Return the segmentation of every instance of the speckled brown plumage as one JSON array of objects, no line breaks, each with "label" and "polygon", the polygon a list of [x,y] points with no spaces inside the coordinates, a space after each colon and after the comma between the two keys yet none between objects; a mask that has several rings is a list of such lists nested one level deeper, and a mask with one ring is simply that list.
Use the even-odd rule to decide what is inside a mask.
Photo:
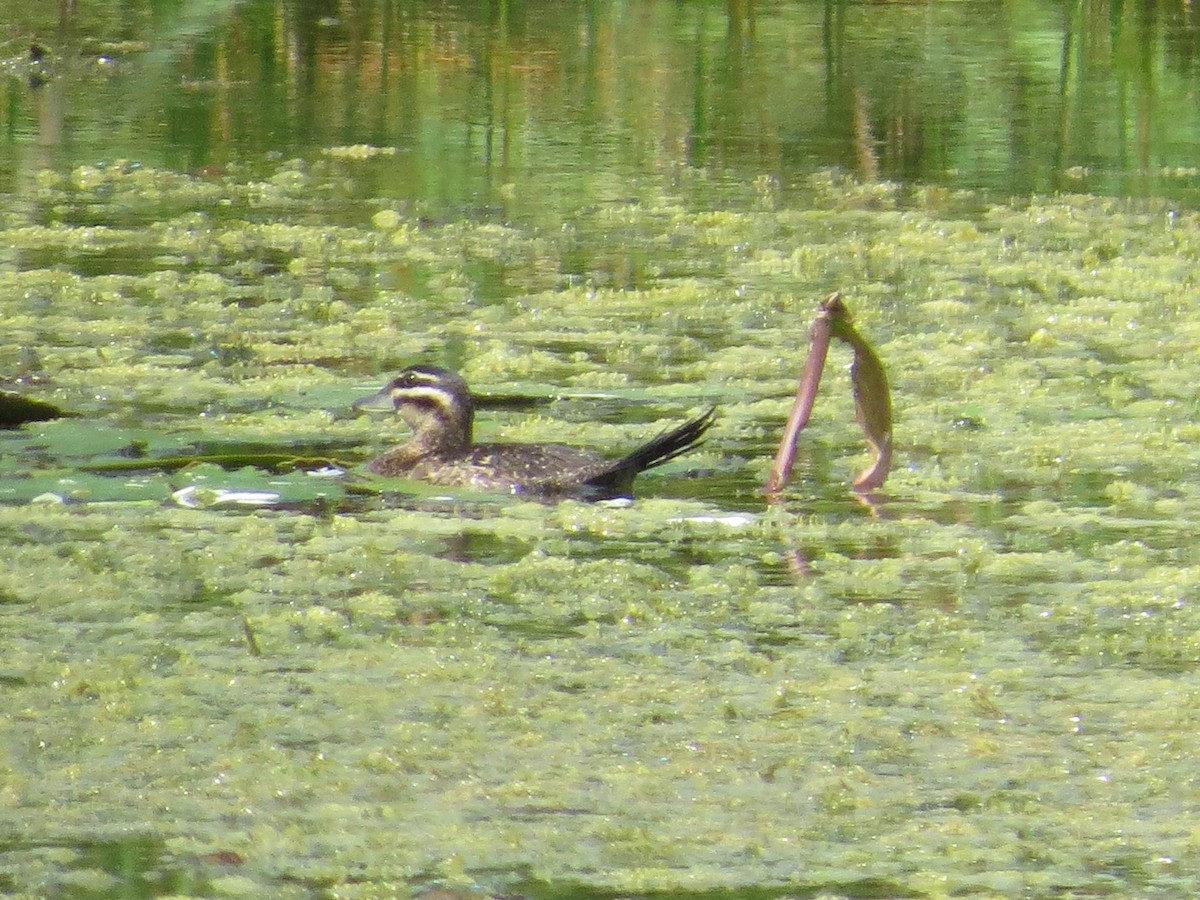
[{"label": "speckled brown plumage", "polygon": [[473,443],[473,404],[467,383],[455,372],[421,364],[404,370],[377,394],[354,403],[356,410],[396,410],[414,431],[410,441],[388,451],[366,465],[369,472],[390,477],[408,478],[446,486],[463,486],[550,497],[576,496],[590,500],[632,496],[632,482],[639,472],[660,465],[695,447],[714,421],[714,408],[655,438],[620,459],[610,460],[590,451],[559,444]]}]

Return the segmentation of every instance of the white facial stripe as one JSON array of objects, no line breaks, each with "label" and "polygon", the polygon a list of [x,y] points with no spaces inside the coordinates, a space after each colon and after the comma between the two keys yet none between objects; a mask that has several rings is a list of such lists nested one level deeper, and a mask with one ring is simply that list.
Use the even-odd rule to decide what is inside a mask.
[{"label": "white facial stripe", "polygon": [[410,387],[394,388],[392,392],[393,402],[432,403],[442,407],[448,407],[452,401],[444,389],[436,387],[412,386]]}]

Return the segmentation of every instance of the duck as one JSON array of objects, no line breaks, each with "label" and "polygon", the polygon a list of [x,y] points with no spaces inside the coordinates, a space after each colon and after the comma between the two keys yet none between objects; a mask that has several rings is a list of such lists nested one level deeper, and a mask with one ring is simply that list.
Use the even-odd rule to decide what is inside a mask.
[{"label": "duck", "polygon": [[355,401],[352,408],[361,412],[396,411],[414,432],[408,442],[390,449],[365,465],[368,472],[385,477],[417,480],[437,485],[456,486],[546,498],[575,498],[587,500],[632,499],[634,477],[696,448],[715,420],[715,407],[645,442],[620,458],[611,459],[586,449],[555,443],[475,443],[473,438],[474,402],[468,383],[455,371],[431,365],[417,364],[403,370],[376,394]]}]

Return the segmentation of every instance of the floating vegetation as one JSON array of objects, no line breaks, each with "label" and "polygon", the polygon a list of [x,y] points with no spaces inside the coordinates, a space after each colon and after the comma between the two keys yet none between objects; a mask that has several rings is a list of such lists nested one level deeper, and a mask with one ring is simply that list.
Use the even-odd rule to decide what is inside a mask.
[{"label": "floating vegetation", "polygon": [[394,147],[380,147],[363,144],[358,145],[324,148],[322,152],[326,156],[334,158],[358,160],[364,160],[382,156],[386,157],[395,155],[398,150]]},{"label": "floating vegetation", "polygon": [[[720,210],[693,208],[672,194],[581,210],[554,229],[346,194],[342,158],[201,179],[123,162],[44,175],[0,217],[6,263],[0,269],[0,371],[38,370],[21,395],[80,414],[0,432],[0,597],[7,764],[0,782],[16,840],[2,850],[5,886],[34,896],[161,883],[176,893],[376,890],[450,879],[512,894],[541,884],[623,894],[701,890],[908,894],[1102,892],[1178,897],[1200,883],[1186,789],[1194,773],[1200,525],[1198,391],[1200,217],[1158,206],[1071,195],[1004,202],[818,177],[805,204],[760,202],[761,183]],[[638,502],[622,507],[378,489],[354,478],[355,463],[393,436],[349,409],[380,377],[417,361],[456,366],[480,393],[479,439],[570,443],[612,455],[699,407],[717,403],[722,416],[687,464],[641,475]],[[886,500],[865,509],[844,486],[860,468],[863,430],[883,454],[891,427],[862,347],[852,392],[831,390],[797,446],[785,502],[768,506],[762,491],[806,347],[794,324],[836,284],[886,370],[899,409]]]}]

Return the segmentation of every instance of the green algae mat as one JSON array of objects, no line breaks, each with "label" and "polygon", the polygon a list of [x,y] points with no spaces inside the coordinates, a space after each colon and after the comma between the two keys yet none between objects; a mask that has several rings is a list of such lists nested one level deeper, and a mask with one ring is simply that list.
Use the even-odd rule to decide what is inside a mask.
[{"label": "green algae mat", "polygon": [[[1195,723],[1200,713],[1200,504],[1199,217],[1167,207],[1072,195],[996,203],[979,196],[814,178],[804,208],[778,208],[750,190],[722,212],[664,193],[589,209],[554,225],[439,214],[339,192],[364,154],[341,152],[318,164],[204,179],[122,164],[42,175],[27,197],[0,213],[0,387],[70,414],[0,431],[0,892],[12,896],[543,897],[1181,897],[1200,890]],[[404,435],[401,424],[351,415],[350,402],[419,360],[458,367],[481,395],[480,437],[582,444],[613,455],[712,402],[721,416],[702,449],[640,479],[633,505],[540,504],[374,483],[359,464]],[[820,297],[839,288],[889,370],[896,410],[894,472],[869,506],[848,485],[866,459],[845,375],[828,372],[784,502],[768,507],[762,493]]]}]

